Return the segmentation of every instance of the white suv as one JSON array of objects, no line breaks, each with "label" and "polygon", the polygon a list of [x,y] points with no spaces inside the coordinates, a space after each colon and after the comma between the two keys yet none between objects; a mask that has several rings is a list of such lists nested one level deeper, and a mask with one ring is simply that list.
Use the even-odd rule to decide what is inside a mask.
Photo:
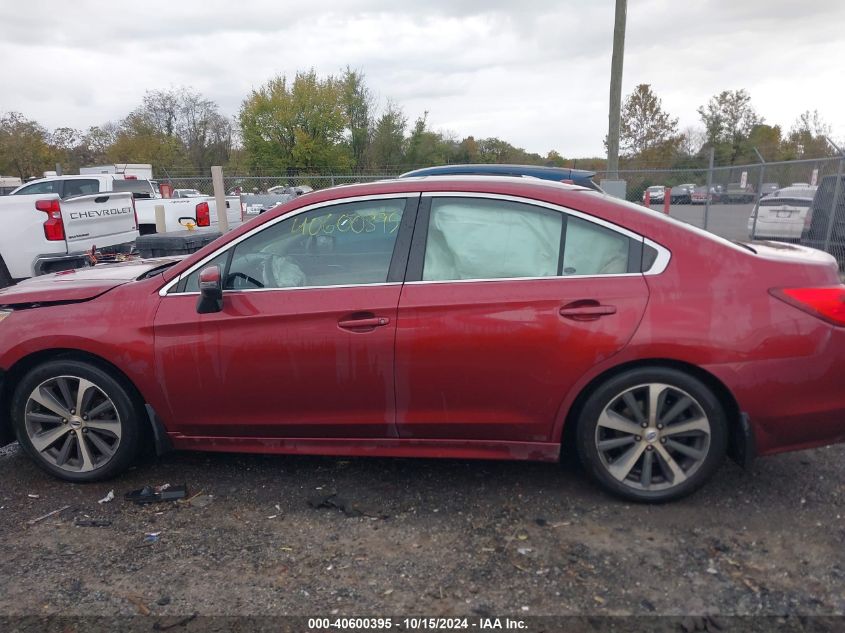
[{"label": "white suv", "polygon": [[[810,216],[809,212],[817,187],[813,186],[792,186],[779,189],[769,195],[763,197],[755,206],[748,220],[748,230],[750,239],[799,240],[805,228],[809,226]],[[756,215],[756,227],[754,222]]]}]

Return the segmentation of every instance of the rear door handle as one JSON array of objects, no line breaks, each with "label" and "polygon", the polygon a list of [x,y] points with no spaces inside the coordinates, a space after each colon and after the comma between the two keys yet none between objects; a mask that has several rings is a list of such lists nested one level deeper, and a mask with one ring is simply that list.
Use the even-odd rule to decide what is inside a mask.
[{"label": "rear door handle", "polygon": [[566,318],[583,321],[588,320],[594,320],[604,316],[616,314],[617,310],[616,306],[598,304],[598,302],[591,301],[589,302],[575,302],[559,309],[560,315]]},{"label": "rear door handle", "polygon": [[390,323],[390,319],[386,317],[370,316],[369,315],[358,318],[348,318],[338,321],[338,326],[341,328],[354,331],[359,330],[364,330],[369,331],[377,327],[385,326]]}]

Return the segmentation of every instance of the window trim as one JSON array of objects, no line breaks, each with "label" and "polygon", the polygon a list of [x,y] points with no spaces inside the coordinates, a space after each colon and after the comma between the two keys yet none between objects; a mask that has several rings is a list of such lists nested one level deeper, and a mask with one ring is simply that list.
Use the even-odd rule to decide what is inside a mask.
[{"label": "window trim", "polygon": [[[31,196],[29,195],[60,195],[59,192],[61,188],[59,184],[60,181],[54,180],[46,180],[46,179],[38,182],[26,183],[18,188],[20,189],[13,195]],[[48,192],[32,193],[26,191],[27,188],[33,188],[41,184],[49,184],[56,190]]]},{"label": "window trim", "polygon": [[228,261],[231,261],[231,255],[238,244],[267,229],[281,222],[306,212],[330,206],[350,203],[397,199],[405,200],[405,206],[388,272],[388,281],[372,283],[323,286],[300,286],[285,288],[266,288],[223,290],[224,294],[229,293],[238,293],[319,289],[361,287],[393,285],[401,284],[403,280],[391,281],[391,276],[405,270],[407,264],[408,252],[411,239],[408,234],[416,224],[415,220],[419,208],[420,196],[419,192],[380,194],[328,200],[305,206],[272,219],[228,242],[209,254],[165,284],[158,292],[160,297],[197,296],[199,292],[180,292],[179,287],[185,288],[181,281],[231,248]]},{"label": "window trim", "polygon": [[[672,254],[666,248],[630,230],[589,214],[543,201],[511,195],[470,192],[436,191],[438,192],[423,192],[417,216],[417,225],[414,232],[405,283],[415,285],[478,282],[525,281],[600,278],[631,277],[645,275],[656,275],[662,273],[668,265]],[[569,275],[530,277],[509,277],[445,280],[422,280],[427,237],[433,198],[468,198],[507,201],[556,211],[563,214],[561,241],[565,239],[569,217],[574,217],[595,224],[629,238],[633,247],[629,248],[628,269],[641,268],[644,243],[657,250],[658,256],[648,271],[605,274]]]}]

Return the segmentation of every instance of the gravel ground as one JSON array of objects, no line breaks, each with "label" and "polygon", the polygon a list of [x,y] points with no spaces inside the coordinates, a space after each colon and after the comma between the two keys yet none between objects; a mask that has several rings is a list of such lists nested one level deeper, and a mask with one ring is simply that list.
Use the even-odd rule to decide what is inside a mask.
[{"label": "gravel ground", "polygon": [[[4,551],[0,561],[0,615],[251,615],[416,614],[435,615],[706,614],[831,615],[845,613],[845,486],[842,478],[845,446],[759,459],[748,473],[727,461],[712,483],[691,498],[664,506],[630,505],[594,489],[577,467],[535,463],[260,456],[177,453],[144,462],[119,479],[100,484],[74,485],[49,478],[14,447],[0,455],[0,532]],[[123,494],[144,484],[187,484],[192,501],[139,506],[123,501]],[[317,497],[335,494],[332,507],[315,508]],[[69,508],[32,525],[28,521],[65,506]],[[76,526],[89,519],[107,522],[105,527]],[[110,503],[97,504],[113,488],[117,498]],[[159,532],[156,542],[145,542],[146,534]]]}]

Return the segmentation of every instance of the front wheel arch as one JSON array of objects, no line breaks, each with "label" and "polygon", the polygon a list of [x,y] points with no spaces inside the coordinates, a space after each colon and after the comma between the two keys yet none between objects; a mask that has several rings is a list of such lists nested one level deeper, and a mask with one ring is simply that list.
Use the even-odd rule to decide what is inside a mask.
[{"label": "front wheel arch", "polygon": [[[11,419],[11,405],[12,397],[21,379],[25,376],[34,368],[47,362],[59,360],[77,361],[91,364],[108,373],[125,388],[130,395],[139,412],[146,412],[145,405],[146,401],[140,391],[124,372],[107,360],[95,354],[73,349],[56,348],[56,349],[44,350],[31,354],[20,359],[3,375],[2,386],[0,393],[0,438],[7,437],[14,439],[14,432]],[[142,446],[147,447],[152,445],[153,439],[152,421],[150,424],[143,425]]]},{"label": "front wheel arch", "polygon": [[696,365],[672,359],[653,358],[624,363],[609,369],[592,379],[580,392],[567,412],[561,436],[561,458],[567,460],[576,459],[577,422],[588,399],[600,386],[617,375],[634,369],[645,368],[665,368],[683,371],[698,379],[711,389],[723,407],[729,424],[728,445],[728,456],[744,466],[753,458],[755,449],[752,435],[750,435],[735,396],[719,378]]}]

